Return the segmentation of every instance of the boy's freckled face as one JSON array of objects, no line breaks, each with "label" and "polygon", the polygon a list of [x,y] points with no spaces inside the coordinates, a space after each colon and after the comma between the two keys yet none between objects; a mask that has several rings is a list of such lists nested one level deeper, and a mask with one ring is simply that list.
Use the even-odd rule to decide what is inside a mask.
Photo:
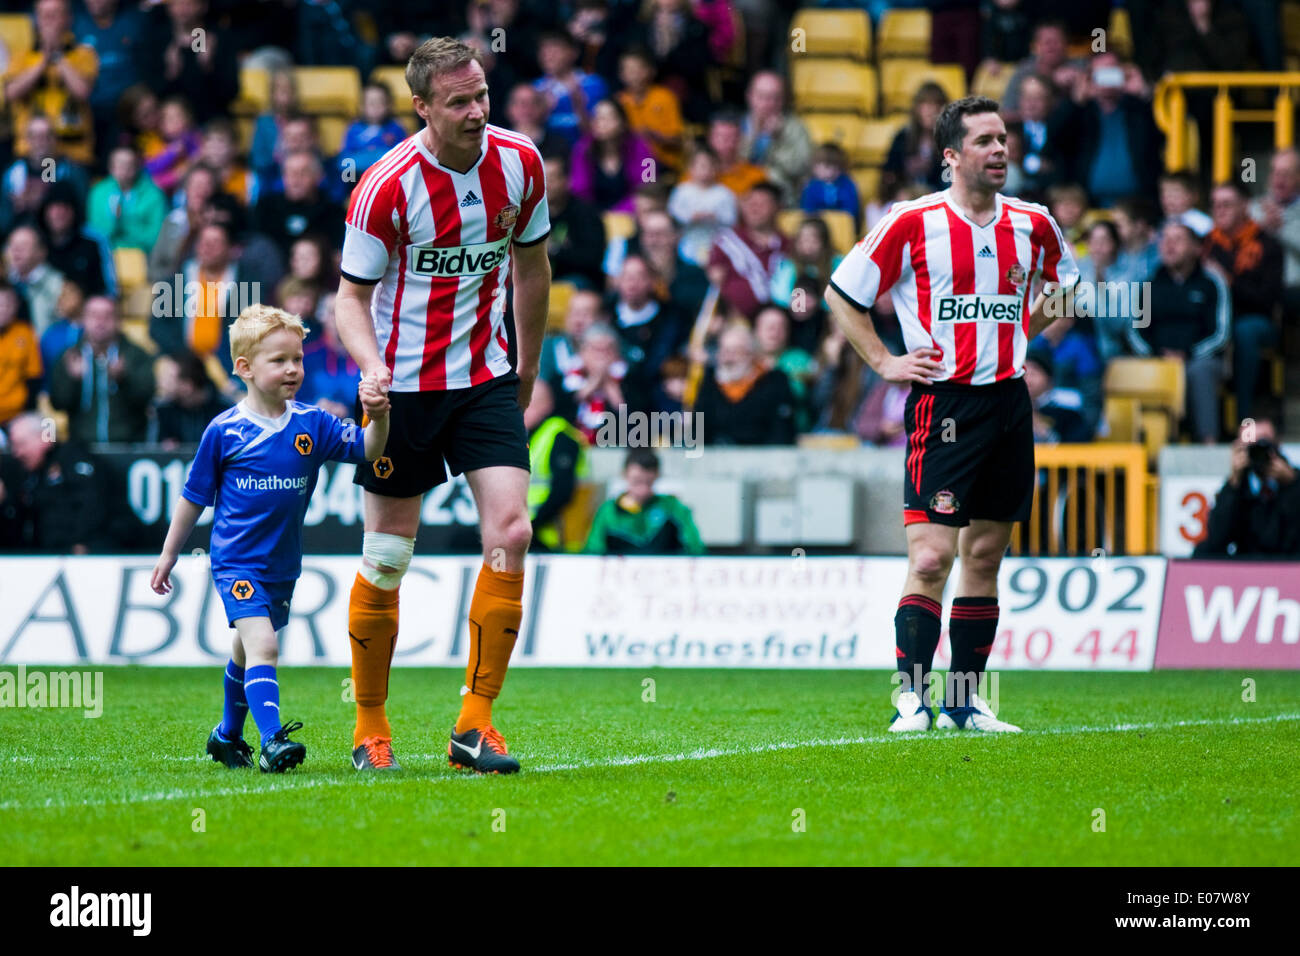
[{"label": "boy's freckled face", "polygon": [[303,381],[303,355],[302,340],[294,333],[286,329],[279,329],[265,337],[258,345],[249,359],[249,371],[244,378],[249,385],[268,397],[287,401],[293,398]]}]

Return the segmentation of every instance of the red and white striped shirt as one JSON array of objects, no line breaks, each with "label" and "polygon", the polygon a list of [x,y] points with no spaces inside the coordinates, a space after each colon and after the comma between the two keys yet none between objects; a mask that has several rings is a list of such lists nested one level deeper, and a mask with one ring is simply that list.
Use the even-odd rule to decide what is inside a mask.
[{"label": "red and white striped shirt", "polygon": [[477,385],[509,372],[504,314],[511,244],[530,245],[543,240],[550,231],[543,162],[529,138],[492,125],[485,127],[479,161],[464,174],[443,166],[416,135],[404,140],[366,171],[351,196],[340,268],[345,278],[361,284],[379,283],[370,304],[380,351],[393,376],[392,389],[404,392],[457,389]]},{"label": "red and white striped shirt", "polygon": [[907,351],[922,347],[939,349],[945,371],[935,381],[980,385],[1021,376],[1027,348],[1032,288],[1037,277],[1069,288],[1080,277],[1072,252],[1045,206],[997,194],[993,218],[983,227],[972,222],[955,206],[947,190],[898,204],[846,255],[831,277],[831,286],[865,312],[883,292],[890,292],[900,322]]}]

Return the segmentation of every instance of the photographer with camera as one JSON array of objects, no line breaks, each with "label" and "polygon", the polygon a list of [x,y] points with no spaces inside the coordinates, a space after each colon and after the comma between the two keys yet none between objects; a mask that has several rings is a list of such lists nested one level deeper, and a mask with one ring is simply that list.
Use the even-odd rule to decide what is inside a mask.
[{"label": "photographer with camera", "polygon": [[1277,445],[1275,428],[1270,420],[1262,419],[1254,423],[1254,441],[1246,442],[1239,436],[1232,446],[1232,468],[1229,478],[1219,493],[1209,516],[1207,537],[1195,548],[1194,557],[1248,557],[1265,558],[1300,556],[1300,486],[1296,471]]}]

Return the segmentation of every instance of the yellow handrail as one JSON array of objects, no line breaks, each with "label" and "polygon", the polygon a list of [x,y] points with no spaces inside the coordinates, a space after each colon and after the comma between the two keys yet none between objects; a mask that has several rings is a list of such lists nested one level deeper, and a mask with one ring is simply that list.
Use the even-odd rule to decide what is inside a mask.
[{"label": "yellow handrail", "polygon": [[[1156,83],[1153,99],[1153,113],[1156,124],[1167,137],[1165,163],[1170,171],[1188,167],[1186,89],[1214,89],[1212,161],[1213,182],[1222,182],[1232,178],[1232,127],[1235,122],[1273,122],[1275,147],[1281,149],[1294,146],[1294,105],[1291,90],[1300,87],[1300,72],[1188,72],[1167,74]],[[1271,110],[1238,109],[1233,106],[1229,90],[1236,88],[1276,88],[1278,92]]]},{"label": "yellow handrail", "polygon": [[1024,526],[1014,527],[1011,545],[1015,554],[1044,555],[1091,555],[1099,549],[1107,553],[1135,555],[1149,552],[1148,487],[1147,453],[1141,444],[1067,444],[1035,446],[1036,477],[1031,518]]}]

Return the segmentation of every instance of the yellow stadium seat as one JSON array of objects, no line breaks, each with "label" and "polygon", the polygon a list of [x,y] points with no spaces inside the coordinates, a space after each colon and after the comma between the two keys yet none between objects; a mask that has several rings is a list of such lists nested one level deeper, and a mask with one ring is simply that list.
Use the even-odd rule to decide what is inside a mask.
[{"label": "yellow stadium seat", "polygon": [[124,295],[136,289],[148,286],[147,271],[148,264],[146,255],[142,250],[133,248],[119,248],[113,251],[114,265],[119,285]]},{"label": "yellow stadium seat", "polygon": [[841,210],[823,210],[816,213],[809,213],[799,209],[789,209],[779,212],[777,221],[778,229],[789,238],[793,239],[799,227],[807,218],[814,217],[821,219],[826,225],[830,236],[832,249],[837,254],[846,254],[857,240],[855,217]]},{"label": "yellow stadium seat", "polygon": [[563,331],[565,324],[565,319],[570,301],[577,288],[574,283],[565,281],[556,281],[551,284],[548,305],[548,318],[547,325],[548,331]]},{"label": "yellow stadium seat", "polygon": [[1133,42],[1131,21],[1129,11],[1120,7],[1116,7],[1111,11],[1106,39],[1107,47],[1107,52],[1114,52],[1122,58],[1127,59],[1131,57],[1133,49]]},{"label": "yellow stadium seat", "polygon": [[1141,433],[1141,409],[1139,400],[1131,397],[1111,396],[1104,399],[1103,416],[1106,423],[1108,432],[1104,440],[1121,443],[1134,443],[1140,441]]},{"label": "yellow stadium seat", "polygon": [[1117,357],[1108,363],[1104,379],[1104,391],[1107,396],[1124,396],[1138,399],[1144,408],[1165,408],[1171,411],[1176,419],[1182,416],[1185,393],[1185,369],[1182,361],[1170,358]]},{"label": "yellow stadium seat", "polygon": [[[388,88],[392,95],[394,107],[394,115],[399,118],[409,115],[415,116],[411,100],[412,94],[406,81],[404,67],[398,66],[383,66],[374,68],[370,75],[370,82],[382,84]],[[504,95],[505,91],[500,91],[499,95]]]},{"label": "yellow stadium seat", "polygon": [[832,451],[847,451],[862,447],[863,442],[856,434],[818,433],[806,433],[797,435],[796,445],[801,449],[810,449]]},{"label": "yellow stadium seat", "polygon": [[880,22],[879,53],[882,58],[897,57],[929,57],[931,40],[931,14],[926,10],[887,10],[883,15]]},{"label": "yellow stadium seat", "polygon": [[881,179],[881,169],[873,167],[863,166],[850,169],[850,175],[858,188],[860,203],[864,206],[878,197]]},{"label": "yellow stadium seat", "polygon": [[323,115],[316,118],[316,125],[318,133],[318,139],[322,152],[327,156],[334,156],[341,150],[347,127],[354,119],[335,115]]},{"label": "yellow stadium seat", "polygon": [[631,213],[608,211],[602,214],[607,240],[619,239],[626,239],[635,234],[637,228],[635,219]]},{"label": "yellow stadium seat", "polygon": [[239,72],[239,92],[237,98],[231,105],[230,110],[236,116],[254,117],[270,109],[270,75],[266,70],[247,68],[241,68]]},{"label": "yellow stadium seat", "polygon": [[867,116],[876,115],[878,108],[878,86],[874,67],[845,59],[796,59],[791,64],[792,86],[797,107],[800,111],[819,112],[851,111]]},{"label": "yellow stadium seat", "polygon": [[814,144],[837,143],[853,157],[855,146],[859,139],[864,120],[855,113],[811,113],[800,116]]},{"label": "yellow stadium seat", "polygon": [[950,101],[966,96],[966,85],[964,69],[959,64],[932,64],[924,60],[900,59],[882,62],[880,79],[884,112],[910,111],[915,93],[925,82],[933,81],[943,88]]},{"label": "yellow stadium seat", "polygon": [[34,35],[33,20],[31,14],[2,14],[0,18],[0,36],[9,52],[11,61],[20,55],[33,50]]},{"label": "yellow stadium seat", "polygon": [[861,10],[835,10],[803,9],[796,13],[791,23],[791,38],[795,56],[845,56],[867,61],[871,55],[871,24],[867,14]]},{"label": "yellow stadium seat", "polygon": [[897,114],[891,117],[867,121],[863,124],[855,149],[851,151],[854,158],[854,163],[871,166],[883,166],[893,142],[898,133],[908,122],[907,115]]},{"label": "yellow stadium seat", "polygon": [[997,63],[998,70],[995,74],[982,62],[975,72],[971,85],[970,94],[984,96],[1000,101],[1006,94],[1008,84],[1017,67],[1016,63]]},{"label": "yellow stadium seat", "polygon": [[295,67],[294,72],[297,83],[300,107],[304,112],[316,115],[326,114],[341,115],[354,118],[360,113],[361,86],[359,73],[354,67]]}]

